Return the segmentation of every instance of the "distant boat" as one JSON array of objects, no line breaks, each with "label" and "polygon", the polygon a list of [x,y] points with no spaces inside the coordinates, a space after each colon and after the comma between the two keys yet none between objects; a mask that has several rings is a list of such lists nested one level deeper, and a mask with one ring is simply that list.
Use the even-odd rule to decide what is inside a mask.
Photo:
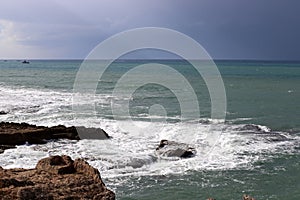
[{"label": "distant boat", "polygon": [[30,62],[26,60],[22,61],[23,64],[29,64]]}]

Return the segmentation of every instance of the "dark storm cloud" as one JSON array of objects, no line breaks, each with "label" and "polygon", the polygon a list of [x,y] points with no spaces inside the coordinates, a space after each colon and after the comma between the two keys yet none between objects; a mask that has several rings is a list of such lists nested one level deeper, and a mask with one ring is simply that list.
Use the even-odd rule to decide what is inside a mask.
[{"label": "dark storm cloud", "polygon": [[[276,0],[256,0],[252,1],[238,0],[166,0],[162,1],[130,0],[116,1],[106,0],[96,1],[92,0],[82,1],[77,0],[71,1],[63,0],[57,1],[26,0],[22,1],[1,1],[0,15],[0,44],[11,45],[11,56],[14,52],[12,49],[30,46],[40,52],[36,57],[51,57],[80,58],[85,57],[92,48],[108,37],[121,31],[137,27],[152,26],[171,28],[187,34],[203,45],[213,58],[230,59],[285,59],[300,60],[300,39],[299,14],[300,2],[295,0],[280,1]],[[42,51],[49,52],[42,55]],[[1,54],[5,52],[0,50]]]}]

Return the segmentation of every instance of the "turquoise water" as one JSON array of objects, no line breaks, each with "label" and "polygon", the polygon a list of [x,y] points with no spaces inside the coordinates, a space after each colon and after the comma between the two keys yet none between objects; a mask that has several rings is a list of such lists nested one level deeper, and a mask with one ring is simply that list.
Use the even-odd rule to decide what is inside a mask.
[{"label": "turquoise water", "polygon": [[[215,61],[224,82],[227,98],[227,112],[225,124],[211,124],[223,131],[223,137],[212,161],[204,162],[205,158],[201,157],[201,144],[198,157],[186,163],[182,161],[160,161],[161,163],[152,160],[151,153],[158,141],[154,136],[149,137],[147,141],[124,132],[118,128],[111,109],[111,100],[123,101],[122,97],[116,97],[111,94],[118,81],[126,72],[141,64],[156,62],[173,67],[190,82],[198,98],[201,120],[197,119],[180,124],[180,104],[174,93],[169,89],[158,84],[148,84],[137,88],[130,101],[130,115],[137,123],[144,123],[151,122],[149,114],[150,107],[154,104],[162,105],[166,109],[168,126],[162,136],[170,136],[173,132],[180,136],[182,127],[184,133],[195,133],[199,128],[200,132],[205,132],[210,116],[210,97],[205,83],[199,75],[187,62],[175,60],[154,61],[144,60],[121,60],[114,62],[101,78],[97,88],[95,102],[95,113],[87,114],[77,121],[73,121],[72,100],[73,84],[81,62],[77,60],[54,61],[34,60],[29,64],[23,64],[17,61],[11,60],[5,62],[0,60],[0,90],[2,94],[0,98],[0,109],[10,113],[0,117],[1,121],[27,122],[36,124],[47,125],[63,124],[68,125],[82,125],[94,127],[100,126],[109,132],[125,152],[131,152],[121,156],[112,156],[97,162],[97,158],[102,159],[105,150],[95,144],[95,149],[99,149],[99,155],[94,152],[78,152],[71,154],[77,149],[84,148],[84,142],[76,144],[55,143],[58,149],[52,149],[48,146],[19,147],[28,150],[34,159],[47,155],[40,152],[67,153],[74,157],[79,156],[84,157],[92,164],[100,170],[106,184],[116,192],[118,199],[205,199],[210,196],[219,199],[240,199],[243,193],[251,194],[258,199],[300,199],[300,164],[299,160],[300,138],[300,62],[233,61]],[[19,162],[15,152],[0,154],[0,166],[7,166],[30,167],[29,161],[23,159],[24,155],[20,155]],[[146,79],[149,74],[139,74],[139,78]],[[168,77],[164,74],[156,74],[159,78],[164,79]],[[192,144],[197,145],[202,142],[201,137]],[[132,140],[144,145],[135,145]],[[195,120],[200,122],[200,128],[196,124]],[[9,160],[14,153],[14,161]],[[124,121],[128,120],[128,116],[124,116]],[[261,130],[254,129],[258,125]],[[138,162],[142,166],[136,168]],[[98,122],[93,117],[96,114]],[[144,152],[140,154],[141,146]],[[250,127],[246,124],[255,124]],[[159,127],[159,122],[154,122]]]},{"label": "turquoise water", "polygon": [[227,118],[231,118],[248,117],[252,118],[251,123],[260,124],[264,124],[277,130],[299,130],[300,124],[299,116],[300,116],[299,92],[300,86],[299,67],[299,63],[293,62],[288,63],[280,62],[238,62],[234,63],[226,62],[220,62],[219,67],[225,83],[228,100],[229,113],[230,112],[234,113]]},{"label": "turquoise water", "polygon": [[[291,199],[296,200],[300,198],[299,169],[299,155],[295,156],[286,156],[274,159],[270,162],[262,162],[257,164],[257,169],[249,170],[235,170],[213,171],[190,172],[187,174],[178,176],[162,177],[144,177],[135,179],[128,185],[135,185],[135,187],[123,187],[120,189],[124,192],[119,195],[124,199],[169,199],[167,200],[176,199],[180,200],[185,199],[191,200],[198,199],[204,199],[208,197],[213,197],[217,199],[241,199],[242,194],[250,194],[256,197],[256,199]],[[290,159],[292,163],[288,163]]]},{"label": "turquoise water", "polygon": [[[274,62],[242,61],[217,61],[216,63],[222,75],[226,90],[228,107],[227,111],[227,119],[249,118],[248,123],[260,124],[268,126],[276,130],[290,130],[298,131],[300,128],[300,106],[299,102],[300,96],[300,63],[294,62]],[[81,61],[32,61],[28,66],[16,61],[0,62],[1,75],[0,76],[0,82],[6,85],[45,89],[46,88],[61,91],[72,91],[74,80]],[[158,61],[161,63],[174,67],[190,81],[198,84],[195,89],[196,93],[202,95],[199,102],[202,114],[205,118],[209,116],[210,108],[210,101],[208,92],[204,82],[186,62],[180,61]],[[107,71],[98,86],[98,93],[103,93],[107,94],[111,93],[117,81],[124,73],[138,65],[149,62],[147,61],[125,61],[113,63]],[[176,98],[167,89],[153,85],[151,86],[162,90],[159,94],[152,93],[153,98],[149,98],[151,102],[156,97],[167,96],[171,102],[175,102],[169,106],[174,108],[171,114],[175,116],[179,114]],[[139,104],[138,100],[139,90],[143,97],[143,87],[136,92],[136,98],[134,103]],[[152,89],[148,87],[148,94]],[[108,117],[105,113],[102,117]]]}]

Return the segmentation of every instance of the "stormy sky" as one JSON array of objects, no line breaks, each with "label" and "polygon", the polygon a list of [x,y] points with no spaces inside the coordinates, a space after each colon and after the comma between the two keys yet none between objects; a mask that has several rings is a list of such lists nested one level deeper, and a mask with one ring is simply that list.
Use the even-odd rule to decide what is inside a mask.
[{"label": "stormy sky", "polygon": [[50,59],[84,58],[99,43],[112,35],[128,29],[151,26],[169,28],[179,31],[191,37],[201,44],[214,59],[249,59],[272,60],[300,60],[300,1],[296,0],[179,0],[20,0],[2,0],[0,4],[0,59],[18,58],[37,59]]}]

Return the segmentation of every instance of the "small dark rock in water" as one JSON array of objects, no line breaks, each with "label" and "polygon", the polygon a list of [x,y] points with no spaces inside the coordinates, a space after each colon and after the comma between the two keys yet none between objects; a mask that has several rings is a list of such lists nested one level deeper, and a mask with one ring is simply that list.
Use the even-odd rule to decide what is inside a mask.
[{"label": "small dark rock in water", "polygon": [[0,167],[0,199],[6,199],[4,200],[15,199],[23,200],[28,199],[88,199],[111,200],[115,200],[115,194],[106,187],[101,178],[99,171],[91,166],[85,161],[81,159],[77,159],[74,161],[68,156],[50,156],[52,157],[45,158],[39,161],[35,169],[4,169]]},{"label": "small dark rock in water", "polygon": [[156,149],[157,154],[158,154],[164,157],[172,157],[189,158],[195,156],[196,152],[195,148],[191,147],[190,148],[187,144],[174,142],[175,141],[161,140],[161,141],[159,145]]},{"label": "small dark rock in water", "polygon": [[0,115],[5,115],[9,113],[5,111],[0,111]]},{"label": "small dark rock in water", "polygon": [[[254,200],[256,199],[248,195],[243,195],[242,200]],[[217,199],[211,198],[206,199],[209,200],[215,200]]]},{"label": "small dark rock in water", "polygon": [[248,195],[243,195],[243,200],[254,200],[256,199]]}]

